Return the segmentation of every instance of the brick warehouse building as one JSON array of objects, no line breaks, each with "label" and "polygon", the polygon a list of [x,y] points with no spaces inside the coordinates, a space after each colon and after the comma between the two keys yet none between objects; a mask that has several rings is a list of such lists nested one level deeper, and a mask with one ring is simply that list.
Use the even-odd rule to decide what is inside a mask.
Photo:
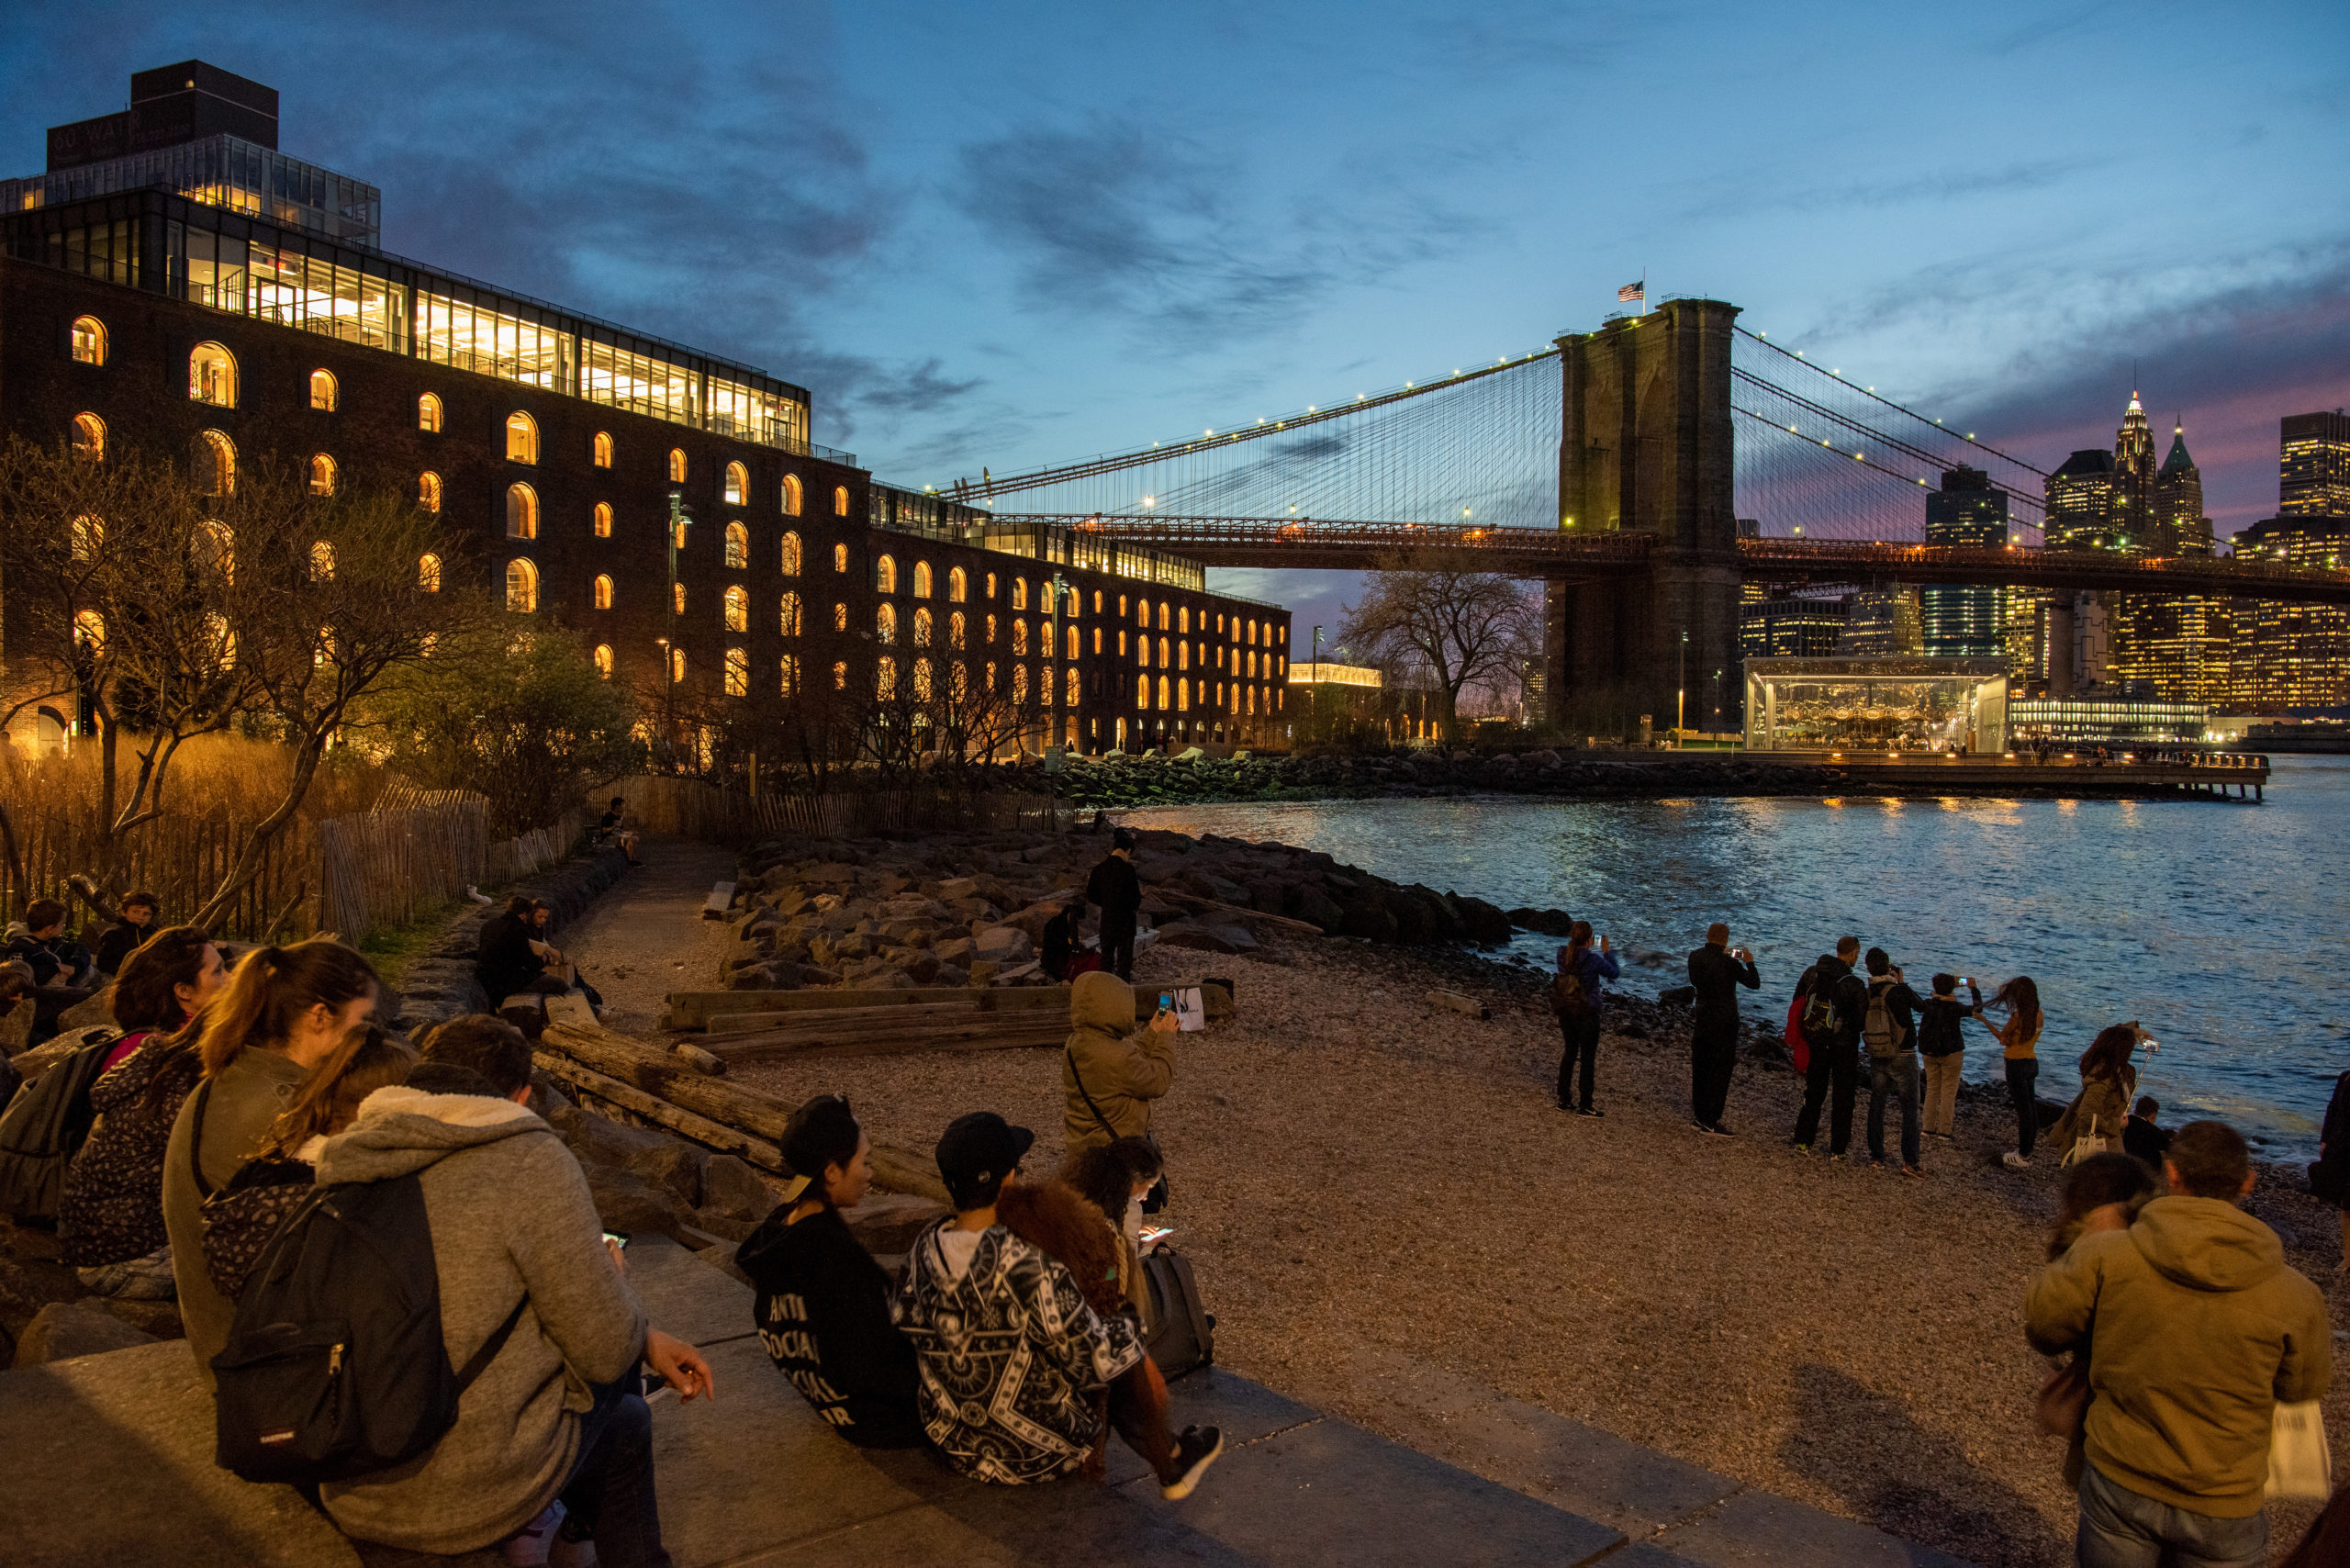
[{"label": "brick warehouse building", "polygon": [[[307,468],[315,482],[401,492],[464,536],[515,613],[547,616],[583,631],[605,676],[659,690],[666,647],[678,690],[706,700],[781,693],[788,679],[826,678],[798,650],[843,651],[834,625],[856,634],[850,681],[870,689],[932,658],[998,678],[1035,713],[1029,742],[1098,751],[1169,744],[1286,745],[1287,611],[1208,590],[1197,563],[1060,529],[1000,524],[982,511],[877,482],[851,455],[810,442],[810,393],[750,367],[375,250],[375,190],[228,131],[62,169],[54,129],[50,174],[0,185],[0,424],[28,441],[130,443],[228,465],[268,456]],[[234,97],[243,133],[275,140],[272,91],[193,62],[134,78],[133,118],[143,88],[196,100],[162,136],[204,131],[206,87]],[[668,535],[673,499],[688,521],[672,561]],[[114,133],[63,139],[67,148],[121,144]],[[72,718],[52,710],[32,723],[51,733]]]}]

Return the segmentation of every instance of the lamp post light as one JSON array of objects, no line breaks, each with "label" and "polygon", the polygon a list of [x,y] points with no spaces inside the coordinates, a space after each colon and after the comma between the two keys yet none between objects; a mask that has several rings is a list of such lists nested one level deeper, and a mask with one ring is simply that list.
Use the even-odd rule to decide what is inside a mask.
[{"label": "lamp post light", "polygon": [[1679,655],[1678,690],[1676,694],[1675,749],[1681,749],[1684,743],[1682,733],[1685,725],[1685,709],[1686,681],[1685,671],[1688,634],[1684,627],[1680,634]]}]

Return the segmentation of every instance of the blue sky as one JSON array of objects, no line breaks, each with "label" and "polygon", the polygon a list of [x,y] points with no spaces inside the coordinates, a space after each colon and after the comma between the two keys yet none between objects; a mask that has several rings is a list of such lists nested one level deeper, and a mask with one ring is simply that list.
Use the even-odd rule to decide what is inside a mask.
[{"label": "blue sky", "polygon": [[[700,5],[115,6],[12,7],[0,33],[0,166],[37,170],[46,125],[121,106],[130,71],[196,55],[281,89],[284,148],[383,186],[386,247],[752,361],[814,389],[817,436],[912,484],[1131,445],[1443,372],[1598,323],[1626,279],[1739,302],[1747,324],[1861,370],[1878,388],[2052,468],[2072,447],[2109,443],[2135,372],[2160,430],[2182,410],[2222,537],[2274,510],[2277,417],[2350,400],[2350,6],[2302,5]],[[1245,588],[1334,623],[1343,578],[1234,577]]]}]

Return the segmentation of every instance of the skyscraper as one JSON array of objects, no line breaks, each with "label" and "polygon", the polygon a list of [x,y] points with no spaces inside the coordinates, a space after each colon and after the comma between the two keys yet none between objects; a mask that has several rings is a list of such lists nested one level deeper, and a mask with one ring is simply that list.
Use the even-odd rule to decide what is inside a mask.
[{"label": "skyscraper", "polygon": [[2168,543],[2156,534],[2154,500],[2157,468],[2153,436],[2137,391],[2133,389],[2116,439],[2112,521],[2118,547],[2134,553],[2170,554]]},{"label": "skyscraper", "polygon": [[2045,543],[2051,549],[2092,549],[2110,546],[2121,533],[2116,521],[2117,468],[2113,453],[2098,448],[2076,451],[2045,482]]},{"label": "skyscraper", "polygon": [[2203,493],[2199,466],[2193,462],[2184,440],[2183,419],[2175,426],[2174,441],[2154,481],[2154,532],[2163,542],[2163,554],[2206,556],[2215,554],[2211,521],[2203,514]]},{"label": "skyscraper", "polygon": [[[2005,591],[1990,587],[1924,587],[1919,594],[1923,651],[1934,656],[1998,657],[2004,652]],[[1998,548],[2009,543],[2009,496],[1992,486],[1984,471],[1963,466],[1943,473],[1942,488],[1926,496],[1925,541],[1930,545]]]},{"label": "skyscraper", "polygon": [[2340,409],[2287,417],[2281,421],[2279,514],[2350,517],[2350,418]]},{"label": "skyscraper", "polygon": [[[2350,610],[2241,598],[2231,602],[2236,633],[2229,691],[2231,705],[2255,712],[2350,703]],[[2237,556],[2334,570],[2350,563],[2350,418],[2337,412],[2288,416],[2280,421],[2279,515],[2260,521],[2236,537]]]},{"label": "skyscraper", "polygon": [[[2192,596],[2112,595],[2113,677],[2124,686],[2163,701],[2219,703],[2227,700],[2232,616],[2227,600]],[[2172,446],[2154,481],[2153,521],[2147,532],[2147,554],[2208,555],[2213,553],[2211,524],[2203,514],[2200,476],[2184,441],[2183,420],[2175,426]]]}]

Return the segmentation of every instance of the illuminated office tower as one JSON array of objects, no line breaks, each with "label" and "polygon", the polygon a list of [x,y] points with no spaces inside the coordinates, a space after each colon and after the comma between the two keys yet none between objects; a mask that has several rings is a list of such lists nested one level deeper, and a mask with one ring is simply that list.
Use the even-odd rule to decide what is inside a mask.
[{"label": "illuminated office tower", "polygon": [[2116,520],[2116,467],[2113,453],[2102,448],[2077,450],[2045,481],[2045,544],[2052,549],[2094,549],[2112,546],[2121,533]]},{"label": "illuminated office tower", "polygon": [[2340,409],[2287,417],[2281,421],[2279,515],[2319,515],[2350,518],[2350,418]]},{"label": "illuminated office tower", "polygon": [[[1933,656],[1997,657],[2004,653],[2005,593],[1995,587],[1931,587],[1920,589],[1919,599],[1924,653]],[[1926,496],[1925,539],[1930,545],[1999,548],[2009,542],[2009,522],[2007,493],[1993,487],[1983,471],[1963,466],[1943,473],[1942,488]]]},{"label": "illuminated office tower", "polygon": [[[2237,636],[2230,685],[2230,706],[2254,712],[2350,704],[2350,609],[2260,599],[2233,600]],[[2302,513],[2265,519],[2237,537],[2236,555],[2304,567],[2338,569],[2350,562],[2350,516]]]},{"label": "illuminated office tower", "polygon": [[[2228,600],[2197,596],[2112,595],[2114,678],[2125,687],[2160,701],[2223,703],[2229,692],[2232,613]],[[2211,525],[2203,514],[2200,474],[2186,446],[2182,421],[2175,427],[2173,442],[2154,483],[2154,516],[2148,554],[2209,555],[2213,553]]]},{"label": "illuminated office tower", "polygon": [[2167,536],[2169,554],[2209,557],[2215,553],[2214,537],[2210,520],[2203,513],[2204,498],[2199,469],[2191,457],[2184,439],[2183,420],[2175,427],[2173,442],[2154,481],[2154,508],[2157,531]]}]

